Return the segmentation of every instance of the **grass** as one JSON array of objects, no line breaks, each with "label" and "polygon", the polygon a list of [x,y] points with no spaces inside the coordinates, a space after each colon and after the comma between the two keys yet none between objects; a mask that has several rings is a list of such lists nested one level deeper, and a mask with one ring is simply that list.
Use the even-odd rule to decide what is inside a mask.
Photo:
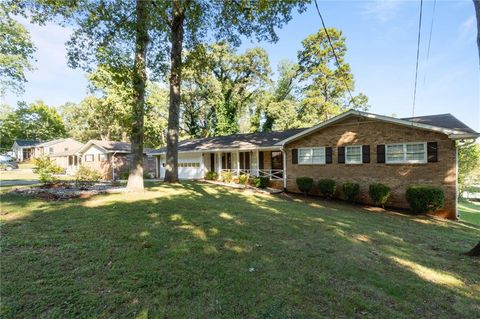
[{"label": "grass", "polygon": [[2,197],[1,280],[1,318],[289,318],[374,317],[399,318],[428,317],[439,318],[454,317],[473,318],[480,314],[480,260],[459,255],[475,245],[480,235],[480,227],[424,217],[407,216],[378,209],[295,197],[254,194],[213,185],[194,182],[175,185],[152,183],[144,194],[113,194],[60,202],[44,202],[33,198],[4,193]]},{"label": "grass", "polygon": [[480,226],[480,202],[469,201],[467,200],[462,200],[464,201],[459,201],[458,205],[459,213],[459,218],[464,221],[467,222],[478,225]]}]

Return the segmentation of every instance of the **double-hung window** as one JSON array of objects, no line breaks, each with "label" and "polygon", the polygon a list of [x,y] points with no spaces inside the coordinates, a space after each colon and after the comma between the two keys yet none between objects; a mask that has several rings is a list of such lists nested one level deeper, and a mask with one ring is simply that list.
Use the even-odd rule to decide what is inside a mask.
[{"label": "double-hung window", "polygon": [[325,147],[316,147],[314,148],[300,148],[298,151],[298,163],[301,164],[305,165],[312,164],[325,164]]},{"label": "double-hung window", "polygon": [[386,163],[427,163],[427,152],[426,143],[421,142],[419,143],[413,143],[391,144],[386,144]]},{"label": "double-hung window", "polygon": [[93,162],[94,160],[94,155],[92,154],[88,154],[86,155],[85,156],[85,162]]},{"label": "double-hung window", "polygon": [[348,164],[361,164],[362,162],[362,146],[360,145],[351,145],[345,147],[345,163]]}]

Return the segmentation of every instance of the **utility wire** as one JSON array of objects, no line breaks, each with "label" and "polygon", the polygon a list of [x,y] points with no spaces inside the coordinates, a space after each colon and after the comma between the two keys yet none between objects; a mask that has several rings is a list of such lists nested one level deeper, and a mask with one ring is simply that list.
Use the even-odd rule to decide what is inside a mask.
[{"label": "utility wire", "polygon": [[[432,15],[430,27],[429,38],[427,50],[426,61],[426,65],[428,65],[429,58],[430,52],[431,42],[433,30],[434,21],[436,5],[437,0],[434,0],[433,5]],[[425,71],[423,86],[425,86],[427,72]]]},{"label": "utility wire", "polygon": [[418,69],[419,60],[420,46],[421,35],[422,17],[423,4],[423,0],[420,0],[420,4],[419,25],[418,31],[417,48],[416,62],[415,75],[415,79],[414,88],[413,101],[412,116],[416,115],[415,114],[416,95],[417,89]]},{"label": "utility wire", "polygon": [[[317,1],[318,0],[314,0],[317,12],[321,20],[322,25],[327,37],[328,42],[331,48],[338,67],[340,67],[340,63],[337,55],[333,46],[332,42],[322,15],[319,8]],[[348,92],[351,99],[351,101],[355,107],[359,107],[358,106],[355,101],[348,85],[343,77],[342,78],[343,82]]]}]

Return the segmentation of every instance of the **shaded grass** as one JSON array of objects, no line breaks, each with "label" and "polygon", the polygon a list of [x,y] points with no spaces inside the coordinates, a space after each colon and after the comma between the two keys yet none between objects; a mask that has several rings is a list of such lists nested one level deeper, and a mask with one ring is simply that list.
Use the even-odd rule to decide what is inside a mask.
[{"label": "shaded grass", "polygon": [[191,183],[168,185],[150,182],[144,194],[114,194],[63,202],[44,202],[14,195],[2,195],[2,218],[1,317],[6,318],[32,317],[59,318],[123,317],[130,318],[246,318],[385,317],[476,317],[480,310],[480,261],[460,256],[478,241],[480,229],[471,225],[420,217],[413,217],[338,203],[292,197],[255,194],[209,184]]},{"label": "shaded grass", "polygon": [[459,211],[459,216],[460,220],[474,224],[479,225],[480,227],[480,202],[469,201],[467,200],[462,200],[464,201],[459,201],[458,205]]}]

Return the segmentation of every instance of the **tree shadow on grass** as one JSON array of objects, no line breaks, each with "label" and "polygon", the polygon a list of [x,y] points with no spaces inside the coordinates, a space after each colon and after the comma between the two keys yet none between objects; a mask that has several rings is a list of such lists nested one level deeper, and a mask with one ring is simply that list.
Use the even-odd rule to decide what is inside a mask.
[{"label": "tree shadow on grass", "polygon": [[2,201],[8,211],[20,208],[26,211],[17,218],[4,218],[2,230],[2,317],[133,317],[143,313],[153,317],[276,317],[363,316],[384,317],[441,316],[445,315],[473,317],[479,308],[478,263],[470,259],[461,260],[458,253],[474,242],[479,230],[457,227],[447,228],[433,220],[431,224],[418,223],[407,217],[371,212],[361,208],[340,203],[316,201],[298,202],[285,200],[281,197],[228,189],[220,186],[195,183],[154,185],[143,194],[114,194],[70,201],[45,203],[8,194]]}]

